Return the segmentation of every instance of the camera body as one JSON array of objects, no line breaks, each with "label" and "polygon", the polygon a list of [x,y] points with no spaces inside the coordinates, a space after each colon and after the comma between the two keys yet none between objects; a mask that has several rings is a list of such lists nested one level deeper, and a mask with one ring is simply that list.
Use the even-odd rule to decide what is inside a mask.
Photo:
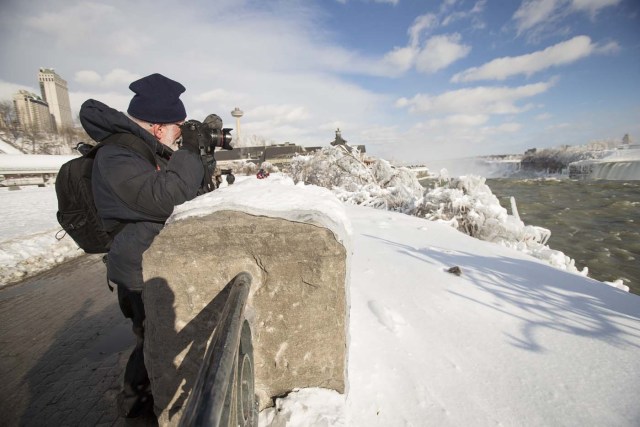
[{"label": "camera body", "polygon": [[183,130],[187,127],[192,131],[197,131],[199,148],[202,161],[205,168],[205,192],[217,189],[220,183],[216,174],[216,168],[215,149],[219,147],[226,150],[232,150],[232,136],[231,134],[232,128],[223,128],[223,123],[220,117],[214,114],[209,114],[202,123],[195,120],[190,120],[180,125]]}]

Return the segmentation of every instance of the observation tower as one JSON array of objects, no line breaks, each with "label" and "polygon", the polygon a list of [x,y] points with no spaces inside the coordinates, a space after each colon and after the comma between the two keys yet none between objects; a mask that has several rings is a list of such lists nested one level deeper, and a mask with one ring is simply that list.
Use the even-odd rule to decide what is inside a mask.
[{"label": "observation tower", "polygon": [[238,143],[240,140],[240,119],[243,115],[244,114],[242,110],[240,110],[237,106],[232,112],[231,110],[231,114],[236,120],[236,136]]}]

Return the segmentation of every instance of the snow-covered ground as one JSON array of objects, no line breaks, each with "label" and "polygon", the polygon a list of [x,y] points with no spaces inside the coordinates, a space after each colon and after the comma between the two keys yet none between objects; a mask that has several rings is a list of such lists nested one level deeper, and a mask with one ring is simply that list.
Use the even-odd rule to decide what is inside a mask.
[{"label": "snow-covered ground", "polygon": [[[214,199],[256,201],[255,209],[272,210],[303,209],[301,193],[312,191],[315,206],[342,230],[344,240],[351,253],[348,391],[346,395],[323,389],[301,389],[278,401],[276,409],[262,411],[261,425],[284,426],[340,426],[507,425],[511,426],[586,425],[640,426],[640,381],[640,297],[603,284],[577,273],[558,268],[517,248],[473,238],[456,230],[448,223],[370,207],[347,204],[332,212],[320,206],[336,205],[336,194],[328,190],[293,183],[292,179],[272,174],[268,179],[241,178],[232,186],[205,196]],[[1,216],[0,226],[0,267],[2,282],[80,254],[68,237],[56,241],[56,200],[53,188],[26,187],[18,191],[0,190]],[[198,198],[178,209],[176,214],[188,212],[190,207],[206,208]],[[459,266],[460,276],[446,271]],[[269,194],[270,206],[265,204],[265,194]]]}]

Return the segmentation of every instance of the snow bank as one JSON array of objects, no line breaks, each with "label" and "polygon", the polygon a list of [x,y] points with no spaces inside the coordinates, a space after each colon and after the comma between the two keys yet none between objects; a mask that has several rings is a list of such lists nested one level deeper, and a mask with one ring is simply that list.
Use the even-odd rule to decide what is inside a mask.
[{"label": "snow bank", "polygon": [[[0,286],[17,281],[25,277],[34,275],[47,270],[65,261],[83,254],[74,241],[63,233],[59,234],[57,229],[51,229],[47,231],[30,235],[27,239],[21,237],[14,239],[0,242]],[[57,234],[62,237],[61,241],[56,238]]]},{"label": "snow bank", "polygon": [[[70,237],[58,232],[62,229],[56,221],[57,201],[53,186],[42,188],[34,186],[29,186],[17,191],[11,191],[6,188],[0,189],[0,204],[3,210],[0,225],[0,286],[17,281],[25,277],[35,275],[71,258],[84,254]],[[62,239],[57,240],[56,235]]]}]

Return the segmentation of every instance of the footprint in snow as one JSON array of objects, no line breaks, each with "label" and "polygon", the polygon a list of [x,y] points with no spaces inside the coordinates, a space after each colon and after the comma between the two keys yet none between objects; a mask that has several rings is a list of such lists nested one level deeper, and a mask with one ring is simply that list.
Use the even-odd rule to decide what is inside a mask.
[{"label": "footprint in snow", "polygon": [[396,333],[400,330],[398,329],[407,323],[401,315],[394,311],[383,305],[377,301],[372,300],[368,302],[368,306],[371,311],[376,317],[378,321],[392,333]]}]

